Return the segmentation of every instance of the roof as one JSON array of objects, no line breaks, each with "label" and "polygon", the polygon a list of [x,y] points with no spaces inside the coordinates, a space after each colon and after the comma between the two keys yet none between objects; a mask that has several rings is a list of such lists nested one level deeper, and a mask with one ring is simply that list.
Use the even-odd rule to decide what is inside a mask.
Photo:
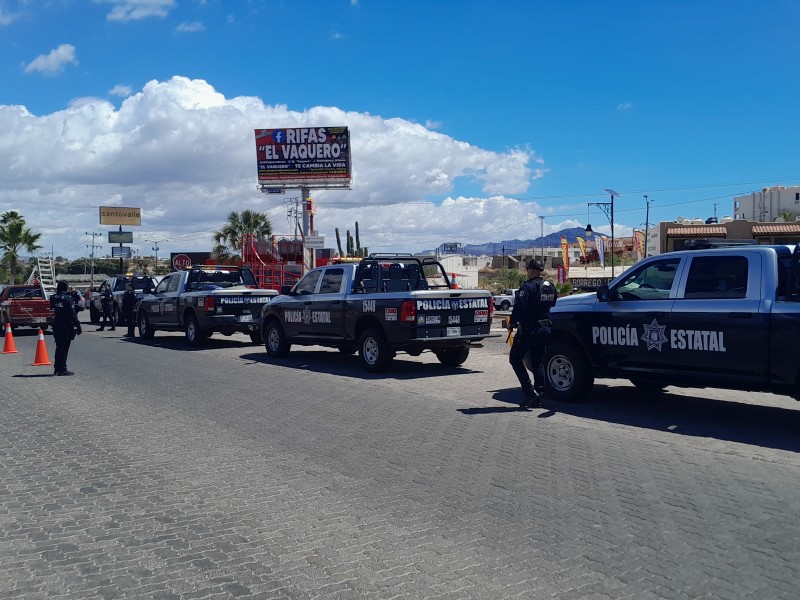
[{"label": "roof", "polygon": [[800,234],[800,223],[770,223],[772,224],[758,225],[753,225],[753,234],[781,234],[785,233],[794,234]]},{"label": "roof", "polygon": [[727,230],[724,226],[714,225],[700,225],[696,226],[669,227],[666,235],[675,237],[686,236],[716,236],[727,237]]}]

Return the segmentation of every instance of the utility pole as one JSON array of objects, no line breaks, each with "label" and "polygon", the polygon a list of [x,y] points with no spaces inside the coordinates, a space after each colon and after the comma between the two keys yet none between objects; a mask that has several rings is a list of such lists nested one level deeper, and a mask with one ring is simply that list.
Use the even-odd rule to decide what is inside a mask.
[{"label": "utility pole", "polygon": [[648,195],[645,193],[644,197],[646,204],[646,216],[644,236],[644,258],[647,258],[647,250],[649,227],[649,213],[650,203],[653,201],[648,199]]},{"label": "utility pole", "polygon": [[541,234],[540,238],[541,244],[541,261],[543,267],[545,264],[544,250],[545,246],[543,229],[544,223],[544,216],[540,216],[541,224]]},{"label": "utility pole", "polygon": [[85,235],[92,235],[92,240],[90,256],[91,263],[90,280],[90,287],[94,288],[94,270],[95,266],[94,259],[95,253],[94,255],[95,248],[100,248],[100,245],[95,245],[94,242],[95,238],[102,236],[102,233],[90,232],[86,232]]}]

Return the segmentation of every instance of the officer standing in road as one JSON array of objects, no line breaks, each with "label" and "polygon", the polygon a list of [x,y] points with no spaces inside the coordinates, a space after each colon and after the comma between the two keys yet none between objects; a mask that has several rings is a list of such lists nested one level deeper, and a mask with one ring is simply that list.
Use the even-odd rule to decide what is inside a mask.
[{"label": "officer standing in road", "polygon": [[109,331],[115,331],[115,324],[113,312],[113,298],[110,287],[106,282],[102,287],[100,292],[102,312],[102,321],[100,327],[96,330],[103,331],[107,322],[110,324]]},{"label": "officer standing in road", "polygon": [[[508,321],[509,333],[517,326],[517,332],[510,352],[509,361],[522,387],[525,397],[520,403],[521,407],[540,407],[545,383],[544,367],[542,363],[548,339],[551,332],[551,324],[549,320],[550,309],[555,305],[557,298],[556,290],[552,283],[544,280],[542,276],[545,267],[538,261],[532,259],[527,266],[528,279],[519,290],[512,313]],[[531,366],[534,376],[534,383],[532,386],[524,361],[525,356],[529,351]]]},{"label": "officer standing in road", "polygon": [[137,299],[131,282],[127,282],[125,287],[125,291],[122,297],[122,314],[127,324],[127,332],[123,337],[135,337],[134,332],[134,309]]},{"label": "officer standing in road", "polygon": [[67,369],[67,360],[69,348],[73,337],[82,333],[82,328],[73,307],[72,297],[68,291],[68,284],[64,281],[60,281],[57,285],[56,293],[50,296],[50,302],[55,314],[53,326],[53,334],[56,344],[54,368],[54,375],[61,376],[70,376],[75,374]]}]

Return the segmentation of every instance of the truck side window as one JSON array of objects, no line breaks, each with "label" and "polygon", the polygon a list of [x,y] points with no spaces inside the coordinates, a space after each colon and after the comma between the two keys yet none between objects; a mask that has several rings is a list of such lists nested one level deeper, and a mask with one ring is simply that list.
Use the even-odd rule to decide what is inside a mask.
[{"label": "truck side window", "polygon": [[633,271],[622,279],[613,289],[614,299],[629,300],[659,300],[668,299],[674,283],[677,268],[680,262],[680,258],[668,258],[650,263],[645,268]]},{"label": "truck side window", "polygon": [[173,277],[167,276],[159,283],[155,290],[155,293],[165,293],[168,289],[169,283],[172,278]]},{"label": "truck side window", "polygon": [[339,293],[341,290],[341,286],[343,278],[343,269],[334,268],[326,270],[321,283],[319,293]]},{"label": "truck side window", "polygon": [[684,299],[702,299],[745,298],[747,290],[748,262],[745,256],[704,256],[692,258],[684,294]]},{"label": "truck side window", "polygon": [[179,286],[180,280],[180,276],[172,276],[169,281],[168,288],[165,290],[168,292],[177,292]]},{"label": "truck side window", "polygon": [[318,270],[311,271],[299,281],[294,291],[298,294],[312,294],[315,292],[316,286],[320,276],[320,271]]}]

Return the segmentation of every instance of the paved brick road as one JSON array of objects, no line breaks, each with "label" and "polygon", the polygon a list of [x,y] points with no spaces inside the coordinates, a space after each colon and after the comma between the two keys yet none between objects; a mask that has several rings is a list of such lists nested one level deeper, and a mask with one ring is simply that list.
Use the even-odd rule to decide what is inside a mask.
[{"label": "paved brick road", "polygon": [[796,598],[800,565],[800,404],[765,394],[739,395],[710,390],[644,398],[631,385],[597,386],[592,402],[521,413],[511,404],[517,393],[502,340],[494,340],[455,371],[441,367],[432,356],[400,357],[390,375],[363,375],[352,357],[317,349],[296,349],[288,359],[273,363],[241,336],[213,339],[205,350],[187,350],[180,337],[159,333],[152,344],[125,342],[115,333],[90,331],[77,339],[69,361],[77,377],[52,378],[48,367],[31,367],[36,336],[17,335],[18,354],[0,357],[0,598],[637,598]]}]

